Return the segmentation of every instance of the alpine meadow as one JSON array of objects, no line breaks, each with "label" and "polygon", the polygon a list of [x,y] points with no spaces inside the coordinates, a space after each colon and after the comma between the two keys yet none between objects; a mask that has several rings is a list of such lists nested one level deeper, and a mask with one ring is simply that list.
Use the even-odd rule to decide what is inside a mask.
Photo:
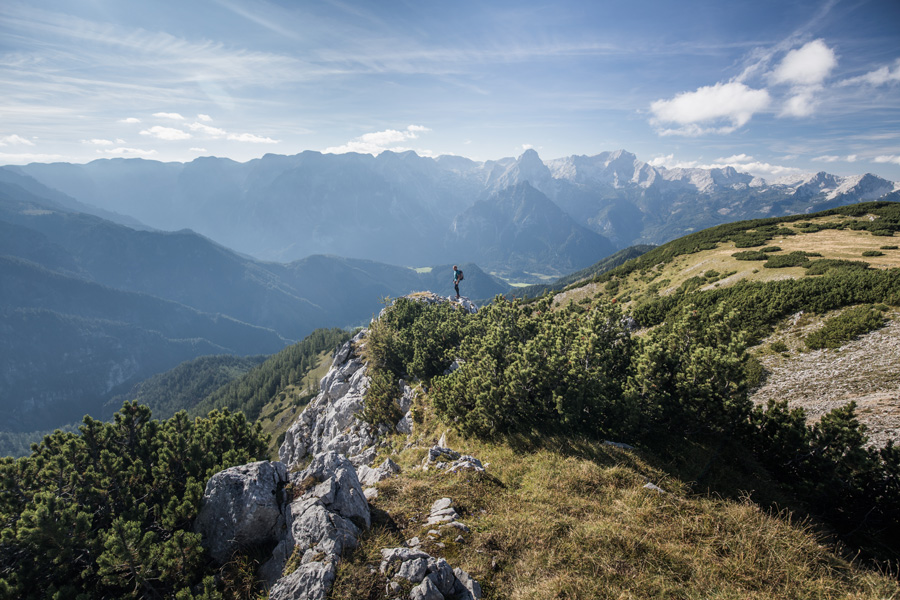
[{"label": "alpine meadow", "polygon": [[900,16],[893,0],[762,0],[753,3],[562,0],[434,3],[208,0],[141,3],[9,0],[0,4],[0,539],[0,600],[900,600]]}]

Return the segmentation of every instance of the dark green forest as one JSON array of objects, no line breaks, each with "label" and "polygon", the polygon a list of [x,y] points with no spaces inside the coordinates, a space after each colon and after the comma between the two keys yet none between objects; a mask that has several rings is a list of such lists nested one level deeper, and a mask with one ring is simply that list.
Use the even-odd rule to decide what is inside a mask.
[{"label": "dark green forest", "polygon": [[234,380],[210,394],[190,409],[189,413],[194,416],[201,416],[212,410],[223,409],[242,412],[251,422],[256,420],[265,404],[289,386],[303,383],[309,371],[317,366],[318,356],[321,352],[334,349],[349,339],[350,333],[344,329],[317,329],[299,343],[290,346],[274,355],[239,379]]},{"label": "dark green forest", "polygon": [[125,400],[133,400],[150,408],[156,418],[163,419],[170,417],[180,410],[191,410],[199,402],[222,387],[244,375],[267,360],[268,356],[241,357],[230,355],[215,355],[201,357],[184,363],[171,370],[154,376],[135,386],[129,394],[115,397],[109,402],[110,406],[120,406]]}]

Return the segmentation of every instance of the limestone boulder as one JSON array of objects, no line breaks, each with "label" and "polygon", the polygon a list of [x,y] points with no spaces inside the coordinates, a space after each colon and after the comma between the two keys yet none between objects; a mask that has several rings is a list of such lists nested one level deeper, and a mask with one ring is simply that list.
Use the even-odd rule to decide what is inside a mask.
[{"label": "limestone boulder", "polygon": [[285,526],[285,520],[282,509],[286,501],[283,490],[288,480],[285,465],[280,462],[262,461],[230,468],[215,474],[207,484],[198,516],[195,522],[195,531],[201,534],[204,543],[214,560],[220,563],[226,562],[235,550],[259,544],[271,543],[278,540]]}]

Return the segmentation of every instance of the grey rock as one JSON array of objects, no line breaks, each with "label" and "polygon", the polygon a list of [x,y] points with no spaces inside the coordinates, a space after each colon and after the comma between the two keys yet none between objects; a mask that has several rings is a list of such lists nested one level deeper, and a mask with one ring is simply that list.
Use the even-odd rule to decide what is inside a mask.
[{"label": "grey rock", "polygon": [[431,514],[434,514],[438,512],[452,507],[452,501],[449,497],[444,497],[434,502],[430,510]]},{"label": "grey rock", "polygon": [[381,550],[382,560],[380,564],[380,573],[387,573],[393,563],[398,561],[403,562],[420,558],[426,559],[430,556],[423,551],[412,548],[398,547],[400,548],[387,548]]},{"label": "grey rock", "polygon": [[[294,484],[316,482],[302,496],[284,508],[284,530],[271,559],[261,568],[260,575],[277,590],[287,598],[324,598],[332,585],[336,565],[342,553],[357,546],[361,528],[370,526],[371,520],[369,509],[352,464],[345,456],[332,452],[317,454],[307,468],[299,473],[291,473],[290,478]],[[281,573],[295,548],[303,551],[300,569],[285,578],[280,578]],[[325,584],[313,583],[311,578],[317,574],[324,577]]]},{"label": "grey rock", "polygon": [[371,486],[392,476],[400,471],[400,467],[395,462],[388,458],[378,467],[374,469],[365,465],[360,466],[357,470],[357,476],[363,486]]},{"label": "grey rock", "polygon": [[615,442],[607,440],[603,442],[605,446],[607,445],[627,450],[634,450],[635,448],[630,445],[625,443]]},{"label": "grey rock", "polygon": [[312,562],[302,565],[292,573],[282,578],[270,589],[269,600],[324,600],[333,585],[336,574],[336,562],[332,560],[322,562]]},{"label": "grey rock", "polygon": [[400,568],[394,578],[403,578],[415,584],[419,584],[424,578],[428,569],[428,561],[424,558],[417,558],[403,562]]},{"label": "grey rock", "polygon": [[194,529],[200,534],[213,559],[220,563],[228,561],[234,551],[245,546],[274,542],[278,539],[285,524],[282,508],[283,499],[281,490],[287,481],[285,465],[279,462],[262,461],[227,469],[214,475],[207,484]]},{"label": "grey rock", "polygon": [[375,453],[365,453],[379,441],[377,429],[355,417],[363,408],[369,380],[366,367],[361,360],[352,355],[353,344],[361,341],[365,334],[364,330],[352,340],[343,345],[336,353],[331,367],[320,383],[320,392],[301,413],[285,434],[285,438],[279,450],[280,459],[291,468],[308,455],[329,451],[336,451],[347,456],[363,458],[359,464],[374,459]]},{"label": "grey rock", "polygon": [[413,421],[411,412],[407,412],[396,425],[397,432],[408,435],[412,434],[413,430]]},{"label": "grey rock", "polygon": [[433,558],[427,561],[428,565],[428,578],[432,580],[441,594],[446,596],[452,594],[455,585],[456,579],[453,569],[446,560],[442,558],[436,559]]},{"label": "grey rock", "polygon": [[465,571],[457,567],[453,570],[456,578],[456,584],[454,588],[454,594],[458,600],[480,600],[482,597],[482,591],[479,583],[475,580]]},{"label": "grey rock", "polygon": [[409,598],[411,600],[445,600],[444,596],[439,590],[431,578],[425,578],[421,583],[410,591]]},{"label": "grey rock", "polygon": [[377,488],[371,487],[363,490],[364,495],[367,501],[370,503],[378,498],[379,492]]},{"label": "grey rock", "polygon": [[663,489],[659,487],[652,483],[648,482],[642,487],[650,491],[654,491],[660,494],[666,494],[667,492]]}]

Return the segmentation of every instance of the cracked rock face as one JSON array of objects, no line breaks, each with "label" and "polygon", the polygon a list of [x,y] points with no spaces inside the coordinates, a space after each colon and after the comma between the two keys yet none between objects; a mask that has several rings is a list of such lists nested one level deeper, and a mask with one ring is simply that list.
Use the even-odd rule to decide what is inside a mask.
[{"label": "cracked rock face", "polygon": [[[334,452],[318,454],[304,471],[290,474],[291,483],[299,488],[306,487],[304,493],[285,508],[286,530],[279,541],[272,558],[261,569],[261,573],[273,586],[269,597],[275,599],[301,598],[305,599],[324,598],[333,582],[338,560],[344,551],[355,548],[362,530],[370,527],[371,521],[369,507],[351,462],[344,456]],[[296,595],[303,581],[313,582],[313,573],[330,580],[321,595],[318,587],[310,588],[301,595]],[[301,555],[300,568],[285,576],[280,576],[288,560],[295,551]]]},{"label": "cracked rock face", "polygon": [[365,334],[364,330],[336,352],[331,368],[320,382],[320,392],[301,413],[297,420],[288,430],[279,452],[280,459],[290,468],[307,456],[333,451],[343,454],[353,460],[377,444],[379,432],[369,424],[357,419],[355,415],[362,411],[369,382],[364,363],[352,354],[353,344],[362,341]]},{"label": "cracked rock face", "polygon": [[195,522],[195,531],[201,533],[211,555],[216,561],[223,563],[229,560],[234,551],[247,546],[270,543],[278,538],[284,526],[282,489],[288,480],[284,463],[261,461],[227,469],[214,475],[207,484],[202,503],[202,507]]}]

